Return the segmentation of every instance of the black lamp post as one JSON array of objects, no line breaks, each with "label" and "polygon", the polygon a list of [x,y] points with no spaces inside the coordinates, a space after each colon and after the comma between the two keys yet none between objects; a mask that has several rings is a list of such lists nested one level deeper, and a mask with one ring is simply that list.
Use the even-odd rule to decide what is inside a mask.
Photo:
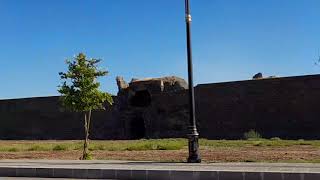
[{"label": "black lamp post", "polygon": [[189,153],[188,162],[191,163],[200,163],[201,161],[200,155],[199,152],[199,145],[198,141],[199,135],[197,131],[195,113],[195,100],[194,96],[193,77],[193,70],[192,57],[191,36],[191,19],[190,8],[190,4],[189,0],[185,0],[185,12],[186,18],[185,16],[186,24],[187,44],[187,48],[188,68],[188,74],[189,94],[189,101],[190,121],[188,140]]}]

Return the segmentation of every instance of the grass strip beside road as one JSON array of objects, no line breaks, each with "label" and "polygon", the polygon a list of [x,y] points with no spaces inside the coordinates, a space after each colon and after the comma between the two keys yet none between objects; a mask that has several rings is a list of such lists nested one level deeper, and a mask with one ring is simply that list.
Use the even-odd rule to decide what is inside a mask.
[{"label": "grass strip beside road", "polygon": [[[101,151],[137,151],[160,150],[179,150],[187,148],[187,139],[179,138],[177,139],[153,139],[131,140],[91,140],[89,148],[92,151],[100,150]],[[231,148],[256,147],[280,147],[303,146],[308,146],[318,148],[320,148],[320,140],[283,140],[276,138],[274,139],[260,139],[238,140],[214,140],[200,139],[200,146],[204,147],[208,149]],[[80,140],[38,140],[34,141],[28,140],[24,141],[6,140],[0,140],[0,152],[15,152],[38,151],[60,151],[81,150],[83,146],[83,142]]]}]

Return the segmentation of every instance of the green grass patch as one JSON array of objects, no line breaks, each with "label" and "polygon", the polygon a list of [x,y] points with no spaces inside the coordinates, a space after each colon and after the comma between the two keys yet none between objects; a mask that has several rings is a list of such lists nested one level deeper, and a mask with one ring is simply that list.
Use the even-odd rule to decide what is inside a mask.
[{"label": "green grass patch", "polygon": [[132,151],[153,150],[177,150],[181,149],[185,147],[187,142],[185,139],[162,139],[154,140],[156,139],[151,140],[141,139],[143,140],[113,141],[92,141],[89,147],[91,151],[97,150],[116,151],[126,151],[124,150]]},{"label": "green grass patch", "polygon": [[93,160],[93,155],[89,152],[85,154],[82,160]]},{"label": "green grass patch", "polygon": [[238,140],[214,140],[200,139],[200,146],[206,146],[210,148],[237,148],[257,146],[262,147],[282,147],[297,146],[306,145],[311,146],[316,148],[320,148],[320,141],[318,140],[284,140],[276,138],[277,139],[258,139]]},{"label": "green grass patch", "polygon": [[18,152],[19,150],[18,149],[13,147],[14,148],[10,148],[9,147],[8,152]]},{"label": "green grass patch", "polygon": [[269,140],[276,141],[280,141],[282,139],[278,137],[274,137]]},{"label": "green grass patch", "polygon": [[49,148],[44,146],[38,145],[34,145],[30,147],[26,150],[29,151],[48,151],[51,149]]},{"label": "green grass patch", "polygon": [[[178,138],[174,139],[152,139],[130,140],[91,140],[89,143],[89,151],[137,151],[160,150],[176,150],[187,149],[188,144],[188,140],[183,138]],[[201,148],[212,149],[223,148],[227,148],[231,149],[236,148],[257,147],[278,147],[301,146],[310,146],[316,148],[320,148],[320,140],[283,140],[279,138],[265,139],[259,139],[237,140],[214,140],[200,139],[199,142]],[[68,141],[0,141],[0,152],[13,152],[36,151],[59,151],[82,150],[83,146],[83,141],[79,140],[73,141]]]},{"label": "green grass patch", "polygon": [[52,150],[55,151],[63,151],[68,150],[67,146],[65,145],[55,145]]}]

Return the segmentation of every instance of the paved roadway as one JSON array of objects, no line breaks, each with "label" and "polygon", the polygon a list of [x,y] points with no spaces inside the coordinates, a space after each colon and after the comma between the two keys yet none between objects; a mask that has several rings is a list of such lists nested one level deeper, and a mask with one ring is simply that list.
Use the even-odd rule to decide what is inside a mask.
[{"label": "paved roadway", "polygon": [[70,180],[72,179],[58,178],[33,178],[17,177],[0,177],[0,180]]},{"label": "paved roadway", "polygon": [[146,161],[129,161],[107,160],[92,160],[88,161],[76,160],[0,160],[0,168],[10,168],[21,169],[30,168],[35,169],[40,168],[48,168],[53,169],[58,168],[78,170],[86,169],[85,170],[91,169],[110,170],[118,169],[117,170],[151,170],[186,171],[227,171],[250,172],[293,172],[298,173],[313,172],[320,173],[320,163],[196,163],[192,164],[188,163],[166,163]]},{"label": "paved roadway", "polygon": [[[36,178],[32,177],[34,178],[20,177],[0,177],[0,180],[73,180],[69,178],[68,179],[66,178]],[[96,180],[94,179],[89,179],[92,180]]]},{"label": "paved roadway", "polygon": [[[205,163],[199,164],[177,163],[144,162],[128,161],[101,161],[95,160],[91,161],[69,160],[0,160],[0,176],[41,177],[75,178],[112,179],[161,179],[182,180],[191,179],[196,180],[200,179],[221,180],[307,180],[320,180],[320,164],[306,163],[213,163],[209,164]],[[16,180],[30,180],[35,178],[22,178]],[[13,178],[3,178],[3,179],[13,180]],[[45,180],[50,179],[39,178]]]}]

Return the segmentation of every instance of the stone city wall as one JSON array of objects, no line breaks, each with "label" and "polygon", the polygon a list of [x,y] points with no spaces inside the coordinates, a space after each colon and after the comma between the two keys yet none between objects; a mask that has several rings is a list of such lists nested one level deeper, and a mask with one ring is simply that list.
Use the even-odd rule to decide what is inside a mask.
[{"label": "stone city wall", "polygon": [[[295,77],[260,79],[254,80],[207,84],[198,85],[195,89],[196,97],[196,107],[198,126],[201,138],[216,139],[237,139],[242,138],[244,133],[252,129],[256,130],[265,138],[276,137],[291,139],[320,139],[320,110],[320,75],[296,76]],[[150,138],[185,137],[187,132],[188,116],[187,86],[183,80],[174,77],[169,79],[151,79],[140,81],[135,80],[128,84],[124,82],[120,83],[118,96],[114,97],[115,103],[112,107],[107,107],[107,111],[94,112],[91,133],[91,139],[129,139]],[[83,139],[83,118],[81,114],[68,112],[61,108],[58,97],[42,97],[21,99],[0,100],[0,139]]]}]

